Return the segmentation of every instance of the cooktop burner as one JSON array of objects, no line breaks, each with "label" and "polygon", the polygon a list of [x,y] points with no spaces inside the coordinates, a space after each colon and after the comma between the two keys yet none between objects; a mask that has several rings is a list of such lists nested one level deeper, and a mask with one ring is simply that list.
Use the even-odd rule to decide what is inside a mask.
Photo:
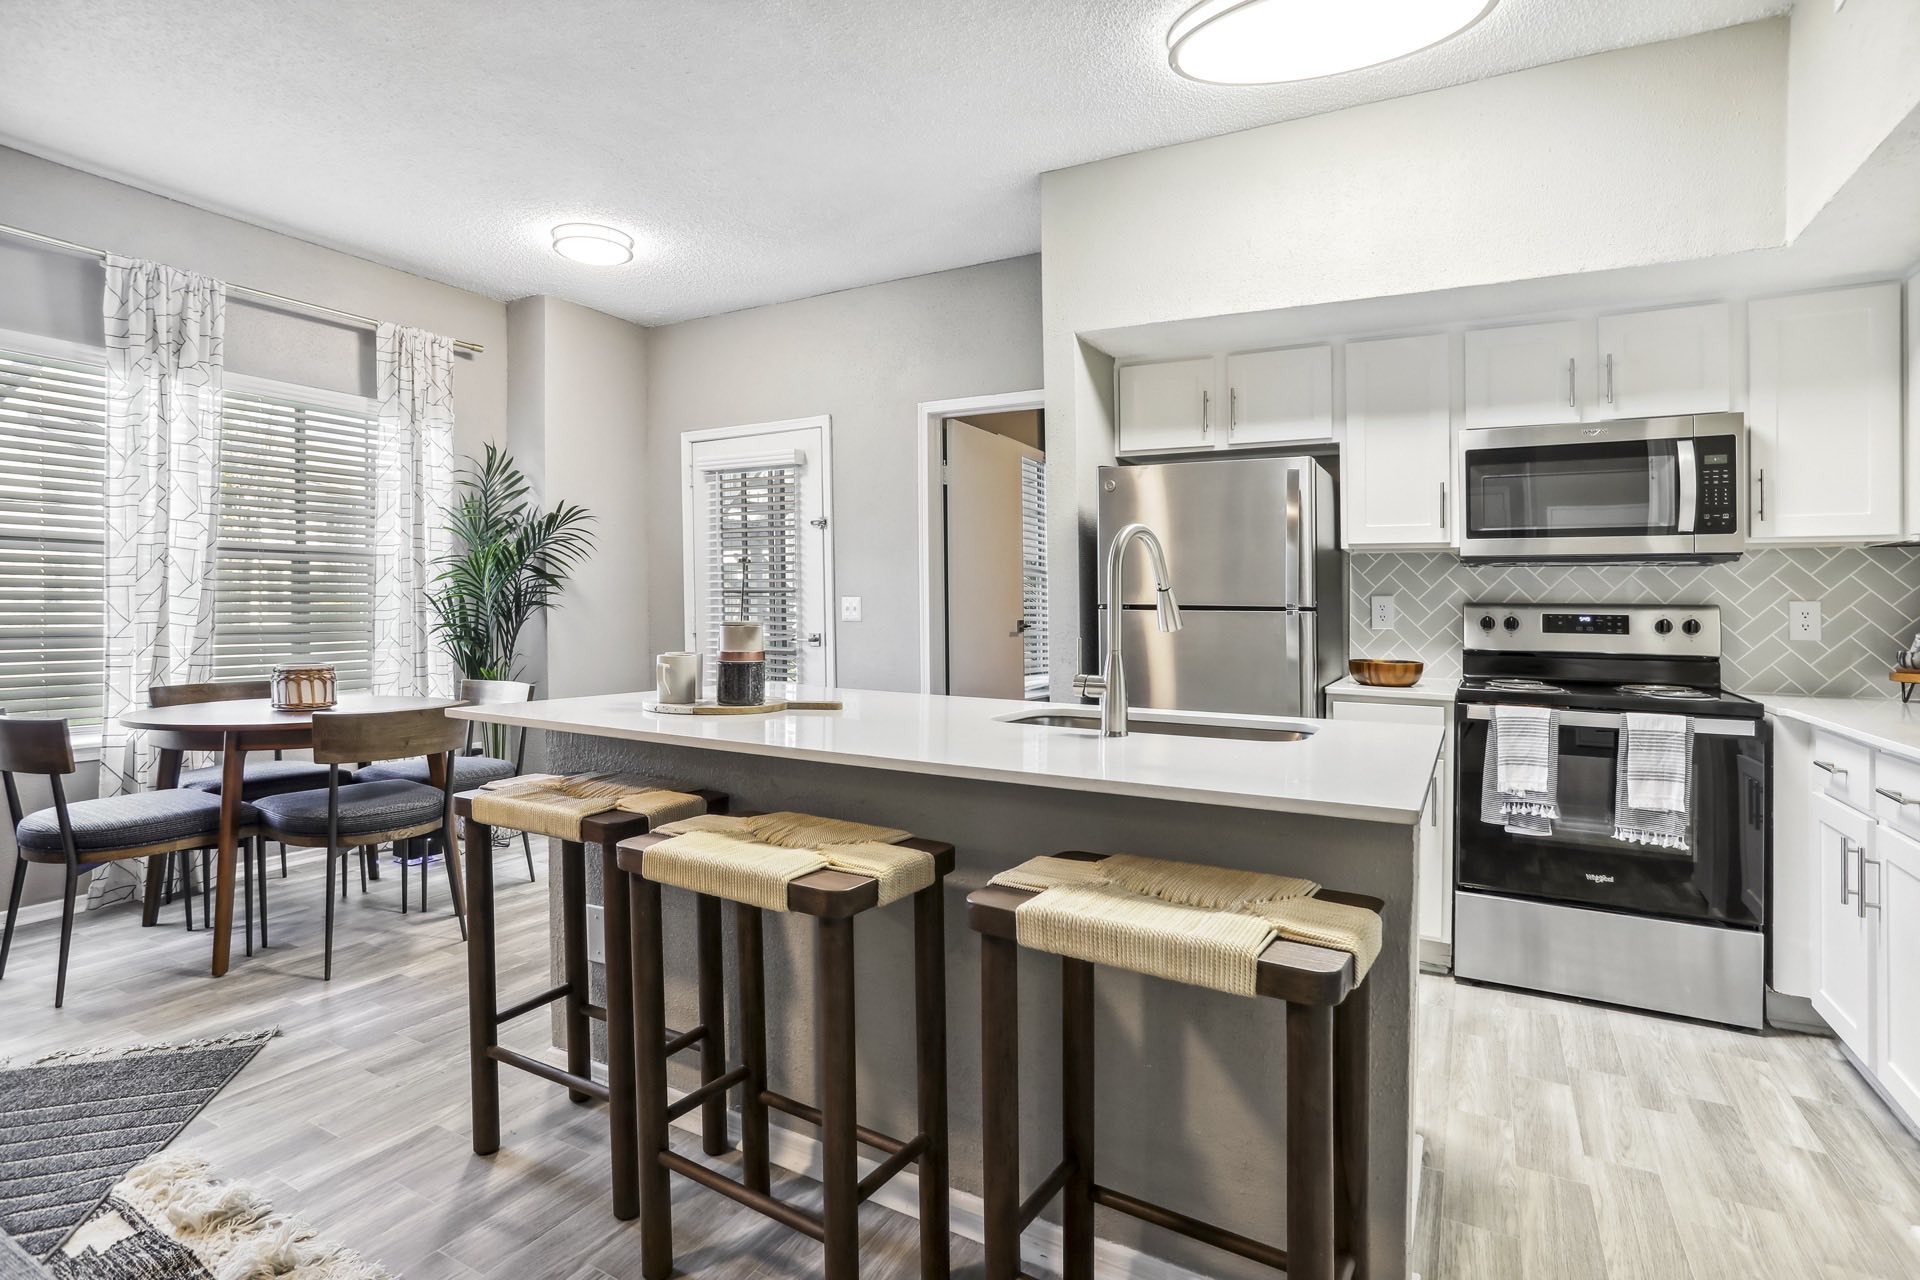
[{"label": "cooktop burner", "polygon": [[1538,679],[1501,677],[1485,679],[1479,683],[1486,688],[1514,692],[1544,692],[1565,693],[1562,687]]},{"label": "cooktop burner", "polygon": [[1720,696],[1715,692],[1687,686],[1660,684],[1625,684],[1618,687],[1618,693],[1662,700],[1712,700]]}]

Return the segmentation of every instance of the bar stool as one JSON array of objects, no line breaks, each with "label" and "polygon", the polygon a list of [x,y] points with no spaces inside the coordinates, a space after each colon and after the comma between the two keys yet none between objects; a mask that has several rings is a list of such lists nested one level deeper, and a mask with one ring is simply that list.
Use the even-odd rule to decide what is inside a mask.
[{"label": "bar stool", "polygon": [[[655,822],[696,812],[725,813],[728,797],[719,791],[655,792],[680,799],[654,814],[610,808],[582,815],[580,800],[541,790],[509,796],[503,809],[495,794],[484,789],[456,795],[453,806],[462,826],[469,928],[468,967],[473,1150],[486,1156],[500,1148],[499,1066],[503,1063],[565,1087],[575,1104],[596,1100],[608,1103],[612,1198],[617,1219],[638,1217],[640,1167],[634,1106],[632,1001],[626,964],[608,964],[608,1005],[591,1003],[587,946],[585,860],[587,844],[599,846],[604,857],[605,922],[608,958],[625,954],[613,942],[625,936],[626,894],[607,891],[621,886],[614,853],[618,842],[647,833]],[[498,997],[492,832],[488,816],[509,816],[511,828],[560,840],[562,983],[503,1008]],[[703,1082],[717,1078],[724,1063],[722,945],[718,904],[698,918],[699,1026],[660,1034],[662,1059],[699,1046]],[[563,1006],[567,1041],[565,1069],[499,1045],[500,1028],[509,1021],[558,1002]],[[715,1156],[731,1149],[723,1097],[703,1112],[704,1149]],[[609,1047],[606,1082],[593,1080],[591,1069],[591,1020],[605,1023]]]},{"label": "bar stool", "polygon": [[[1020,1180],[1017,957],[1022,948],[1016,914],[1042,892],[1001,882],[1005,876],[968,896],[969,925],[980,935],[982,964],[983,1156],[987,1280],[1021,1279],[1020,1236],[1057,1194],[1063,1197],[1064,1280],[1093,1280],[1094,1207],[1105,1207],[1286,1273],[1287,1280],[1365,1280],[1368,1017],[1364,967],[1350,951],[1278,938],[1253,961],[1250,993],[1286,1004],[1286,1248],[1280,1248],[1111,1188],[1096,1181],[1094,1150],[1094,972],[1101,963],[1179,980],[1169,969],[1205,967],[1185,950],[1193,941],[1145,921],[1123,925],[1126,941],[1159,964],[1150,968],[1113,954],[1091,959],[1066,954],[1086,947],[1086,931],[1076,928],[1050,935],[1047,951],[1062,956],[1063,1159],[1024,1200]],[[1217,878],[1209,888],[1254,874],[1130,857],[1126,861],[1169,884],[1186,871]],[[1103,856],[1076,852],[1036,861],[1070,874],[1077,863],[1087,875],[1070,875],[1066,882],[1102,886]],[[1342,904],[1378,915],[1380,900],[1321,889],[1311,902]],[[1077,924],[1069,907],[1055,916]]]},{"label": "bar stool", "polygon": [[[679,1174],[824,1245],[826,1280],[855,1280],[859,1273],[858,1207],[911,1163],[918,1166],[922,1280],[945,1280],[950,1273],[943,884],[954,865],[953,845],[908,837],[891,843],[927,855],[932,880],[914,891],[916,1065],[919,1133],[905,1141],[857,1123],[854,918],[896,900],[883,894],[883,879],[831,866],[833,850],[792,843],[777,852],[823,854],[830,865],[787,878],[782,892],[762,898],[727,890],[723,877],[689,873],[655,850],[676,838],[672,826],[667,831],[625,840],[619,846],[618,867],[627,874],[630,920],[607,919],[610,962],[616,926],[629,925],[639,1101],[643,1278],[664,1280],[674,1269],[670,1174]],[[666,1080],[665,971],[661,907],[663,885],[692,890],[703,910],[724,898],[733,904],[738,955],[741,1064],[670,1104]],[[762,912],[770,908],[812,917],[816,935],[815,1039],[821,1099],[817,1108],[768,1088]],[[769,1111],[773,1109],[819,1127],[824,1151],[824,1214],[815,1216],[774,1197],[770,1191]],[[726,1095],[735,1085],[742,1086],[741,1129],[743,1177],[739,1181],[670,1150],[669,1126],[677,1116]],[[858,1177],[857,1150],[862,1145],[885,1156],[865,1178]],[[740,814],[736,819],[823,822],[804,815]]]}]

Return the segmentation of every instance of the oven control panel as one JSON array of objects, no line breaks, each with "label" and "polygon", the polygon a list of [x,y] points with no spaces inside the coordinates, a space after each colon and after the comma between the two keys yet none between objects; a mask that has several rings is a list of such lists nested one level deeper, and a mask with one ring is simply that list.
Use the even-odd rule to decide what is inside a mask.
[{"label": "oven control panel", "polygon": [[1465,649],[1481,651],[1720,657],[1720,620],[1717,606],[1647,605],[1583,606],[1491,603],[1466,605],[1463,629]]}]

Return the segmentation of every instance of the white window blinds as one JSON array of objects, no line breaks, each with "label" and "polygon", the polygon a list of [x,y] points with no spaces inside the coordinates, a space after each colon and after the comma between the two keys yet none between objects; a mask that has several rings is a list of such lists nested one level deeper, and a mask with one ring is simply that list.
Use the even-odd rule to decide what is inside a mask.
[{"label": "white window blinds", "polygon": [[766,626],[767,676],[770,681],[796,681],[799,677],[799,644],[802,607],[800,541],[801,504],[799,463],[740,463],[706,471],[708,533],[706,652],[719,654],[722,622],[755,621]]},{"label": "white window blinds", "polygon": [[103,367],[0,350],[0,710],[15,714],[43,712],[66,716],[77,725],[98,724],[104,704],[104,570],[105,396]]},{"label": "white window blinds", "polygon": [[374,603],[374,419],[371,407],[327,406],[280,395],[238,393],[230,386],[224,398],[216,592],[215,677],[222,680],[264,677],[278,663],[313,661],[333,664],[342,690],[365,690],[370,686]]},{"label": "white window blinds", "polygon": [[1048,671],[1046,496],[1044,459],[1022,457],[1021,465],[1022,557],[1024,673],[1029,691],[1045,688]]}]

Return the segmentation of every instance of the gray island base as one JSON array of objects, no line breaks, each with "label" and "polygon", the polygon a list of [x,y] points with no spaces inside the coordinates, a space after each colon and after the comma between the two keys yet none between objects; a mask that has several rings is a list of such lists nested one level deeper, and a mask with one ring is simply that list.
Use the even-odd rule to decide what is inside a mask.
[{"label": "gray island base", "polygon": [[[462,708],[470,717],[549,728],[548,767],[557,772],[618,771],[727,792],[739,808],[798,810],[895,826],[956,845],[957,869],[946,881],[951,1159],[955,1226],[965,1235],[981,1190],[979,945],[966,920],[965,897],[1001,870],[1036,855],[1071,849],[1132,853],[1298,875],[1384,901],[1385,946],[1371,973],[1372,1098],[1365,1255],[1372,1280],[1407,1275],[1417,882],[1416,827],[1439,746],[1438,731],[1309,721],[1330,735],[1292,744],[1180,739],[1201,757],[1224,748],[1264,754],[1320,748],[1359,753],[1353,768],[1371,771],[1382,800],[1362,817],[1261,807],[1224,794],[1218,803],[1101,791],[1122,771],[1109,756],[1102,782],[1021,772],[1016,782],[961,761],[944,773],[888,762],[854,763],[849,734],[835,746],[780,750],[780,715],[718,735],[661,724],[665,717],[565,713],[576,699],[509,708]],[[1096,986],[1099,1181],[1259,1240],[1285,1241],[1285,1007],[1101,969]],[[903,905],[859,917],[856,936],[861,1121],[886,1132],[914,1131],[912,912]],[[1028,1191],[1060,1157],[1059,966],[1054,959],[1023,952],[1020,1018],[1022,1159]],[[816,1097],[812,1036],[813,943],[804,919],[766,915],[768,1041],[773,1089],[806,1100]],[[1105,1210],[1097,1218],[1103,1253],[1111,1244],[1170,1261],[1204,1276],[1269,1277],[1275,1273]],[[695,1022],[692,899],[666,892],[669,1025]],[[912,1181],[904,1177],[880,1202],[912,1213]],[[675,1062],[671,1083],[682,1090],[698,1083],[690,1064]],[[983,712],[1021,704],[933,698],[977,705]],[[589,858],[591,894],[599,901],[598,858]],[[1029,1244],[1028,1268],[1053,1261]],[[731,912],[726,950],[731,987]]]}]

